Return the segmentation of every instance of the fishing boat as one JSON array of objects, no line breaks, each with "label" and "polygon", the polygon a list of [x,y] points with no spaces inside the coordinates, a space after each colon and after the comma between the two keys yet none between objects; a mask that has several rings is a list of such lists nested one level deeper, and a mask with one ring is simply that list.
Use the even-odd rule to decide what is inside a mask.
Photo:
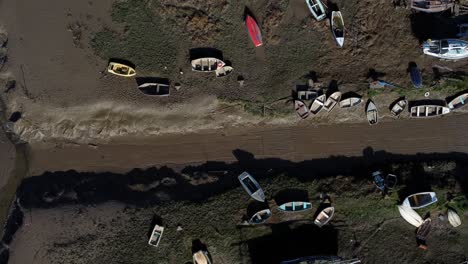
[{"label": "fishing boat", "polygon": [[253,17],[249,15],[246,15],[245,20],[244,22],[247,28],[249,34],[256,48],[257,47],[264,45],[263,44],[261,32],[257,23]]},{"label": "fishing boat", "polygon": [[141,92],[147,95],[152,96],[169,96],[170,91],[170,87],[168,84],[154,83],[144,83],[138,86],[138,87]]},{"label": "fishing boat", "polygon": [[458,38],[467,38],[468,36],[468,23],[464,23],[466,24],[462,24],[458,25],[459,29],[459,33],[457,35]]},{"label": "fishing boat", "polygon": [[435,193],[433,192],[423,192],[419,193],[413,194],[409,196],[403,201],[403,205],[409,207],[413,209],[419,209],[427,206],[437,202],[438,200]]},{"label": "fishing boat", "polygon": [[317,97],[313,102],[310,108],[310,113],[313,115],[315,115],[319,113],[322,109],[326,100],[326,95],[324,94],[322,95]]},{"label": "fishing boat", "polygon": [[327,224],[332,218],[335,210],[334,207],[327,207],[320,212],[314,221],[315,224],[319,227],[321,227]]},{"label": "fishing boat", "polygon": [[422,217],[415,211],[410,207],[403,205],[397,205],[398,209],[402,218],[412,225],[416,227],[419,227],[421,224],[422,226],[423,221]]},{"label": "fishing boat", "polygon": [[209,57],[205,57],[207,58],[201,58],[192,60],[191,63],[192,69],[193,71],[202,72],[212,72],[217,70],[225,66],[225,64],[222,60],[215,58]]},{"label": "fishing boat", "polygon": [[221,78],[219,77],[224,77],[228,75],[233,72],[233,67],[229,66],[224,66],[215,70],[216,76],[216,77]]},{"label": "fishing boat", "polygon": [[448,218],[449,222],[453,227],[457,227],[461,225],[461,220],[459,216],[454,210],[450,209],[448,209]]},{"label": "fishing boat", "polygon": [[376,171],[375,173],[374,171],[372,175],[374,183],[378,189],[384,191],[385,187],[385,181],[383,177],[382,178],[382,173],[380,171]]},{"label": "fishing boat", "polygon": [[362,101],[363,100],[359,97],[349,97],[351,98],[344,99],[339,102],[339,106],[342,108],[349,108],[357,105],[361,103]]},{"label": "fishing boat", "polygon": [[343,47],[344,43],[345,31],[344,23],[342,15],[340,11],[333,11],[331,15],[331,26],[333,35],[337,43],[340,47]]},{"label": "fishing boat", "polygon": [[423,46],[423,53],[430,56],[436,57],[441,59],[452,60],[456,60],[463,59],[468,57],[468,42],[463,40],[455,39],[444,39],[440,40],[429,40],[423,43],[422,48]]},{"label": "fishing boat", "polygon": [[151,234],[148,244],[155,247],[158,247],[159,244],[163,234],[164,228],[164,227],[157,225],[155,225]]},{"label": "fishing boat", "polygon": [[411,3],[411,8],[414,10],[423,12],[428,13],[436,13],[445,11],[451,9],[453,9],[455,5],[455,0],[412,0]]},{"label": "fishing boat", "polygon": [[370,125],[374,125],[378,123],[378,111],[376,105],[372,102],[374,101],[369,100],[369,101],[366,108],[366,113],[367,119]]},{"label": "fishing boat", "polygon": [[309,109],[305,104],[305,103],[300,100],[295,100],[294,103],[295,110],[299,117],[300,117],[303,119],[307,118],[308,117],[310,112],[309,113]]},{"label": "fishing boat", "polygon": [[127,65],[125,65],[121,63],[114,62],[110,62],[108,66],[108,72],[119,76],[126,77],[131,77],[136,75],[136,73],[135,69]]},{"label": "fishing boat", "polygon": [[308,210],[312,208],[312,206],[310,202],[304,202],[298,201],[300,202],[291,202],[285,203],[279,206],[279,210],[286,212],[299,212]]},{"label": "fishing boat", "polygon": [[397,182],[397,176],[393,174],[388,174],[385,180],[385,185],[388,189],[392,189],[396,186]]},{"label": "fishing boat", "polygon": [[416,64],[415,64],[411,66],[409,72],[410,70],[410,76],[412,83],[415,88],[420,88],[422,84],[422,77],[421,72],[417,66]]},{"label": "fishing boat", "polygon": [[324,6],[321,0],[306,0],[308,7],[314,17],[317,21],[320,21],[326,18],[326,14]]},{"label": "fishing boat", "polygon": [[390,111],[395,117],[400,115],[406,108],[407,104],[407,100],[403,99],[402,99],[393,104]]},{"label": "fishing boat", "polygon": [[262,224],[268,220],[271,216],[272,214],[270,209],[264,209],[254,214],[249,221],[250,224]]},{"label": "fishing boat", "polygon": [[454,110],[461,108],[467,103],[468,103],[468,93],[466,93],[459,96],[458,96],[452,100],[448,103],[448,106],[451,111]]},{"label": "fishing boat", "polygon": [[213,263],[211,262],[207,251],[206,251],[201,250],[193,254],[193,260],[194,264],[209,264]]},{"label": "fishing boat", "polygon": [[421,106],[417,106],[411,107],[410,116],[413,118],[427,118],[445,115],[449,113],[450,113],[450,109],[447,107],[440,106],[434,105],[423,105]]},{"label": "fishing boat", "polygon": [[340,92],[334,92],[334,93],[329,96],[329,97],[325,102],[322,108],[328,112],[332,111],[335,106],[337,105],[341,98],[342,93]]},{"label": "fishing boat", "polygon": [[263,202],[265,201],[265,196],[263,191],[257,181],[247,172],[244,172],[238,176],[238,178],[241,184],[248,194],[254,199],[258,201]]}]

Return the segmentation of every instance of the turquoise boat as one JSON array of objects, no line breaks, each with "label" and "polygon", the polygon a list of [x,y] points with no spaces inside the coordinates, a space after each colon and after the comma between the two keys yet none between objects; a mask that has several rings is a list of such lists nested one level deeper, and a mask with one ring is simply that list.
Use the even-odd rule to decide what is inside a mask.
[{"label": "turquoise boat", "polygon": [[279,210],[286,212],[299,212],[311,209],[312,207],[311,203],[309,202],[287,202],[289,203],[285,203],[279,206]]},{"label": "turquoise boat", "polygon": [[324,6],[321,0],[306,0],[306,2],[312,14],[317,21],[320,21],[326,18],[326,14]]}]

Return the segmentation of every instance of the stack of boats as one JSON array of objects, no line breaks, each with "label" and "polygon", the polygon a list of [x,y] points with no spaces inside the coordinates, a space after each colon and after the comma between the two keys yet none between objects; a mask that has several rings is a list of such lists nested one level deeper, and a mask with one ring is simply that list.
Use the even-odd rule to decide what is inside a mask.
[{"label": "stack of boats", "polygon": [[[320,93],[316,91],[298,91],[298,98],[294,102],[295,110],[299,117],[303,119],[307,118],[307,117],[316,115],[323,110],[329,112],[330,112],[338,105],[342,108],[350,108],[359,105],[362,101],[361,97],[352,96],[342,100],[342,93],[338,91],[334,92],[327,98],[325,94],[317,96]],[[307,106],[304,100],[311,100],[310,106]],[[306,95],[312,94],[315,96],[303,96]]]}]

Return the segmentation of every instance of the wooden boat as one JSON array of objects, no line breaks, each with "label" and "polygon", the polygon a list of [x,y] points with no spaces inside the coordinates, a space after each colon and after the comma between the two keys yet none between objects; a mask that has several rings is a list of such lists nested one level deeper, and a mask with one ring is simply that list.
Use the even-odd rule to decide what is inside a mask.
[{"label": "wooden boat", "polygon": [[202,72],[210,72],[215,71],[225,66],[225,63],[221,60],[216,58],[206,57],[207,58],[202,58],[196,59],[191,61],[192,69],[193,71]]},{"label": "wooden boat", "polygon": [[306,0],[308,7],[314,17],[317,21],[320,21],[326,18],[326,14],[324,6],[321,0]]},{"label": "wooden boat", "polygon": [[455,110],[460,108],[464,106],[465,106],[466,103],[468,103],[468,93],[466,93],[459,96],[458,96],[452,100],[448,103],[448,106],[450,110]]},{"label": "wooden boat", "polygon": [[383,191],[384,191],[385,187],[385,181],[383,177],[382,178],[382,173],[379,171],[375,171],[377,172],[373,172],[372,177],[373,175],[373,181],[377,188]]},{"label": "wooden boat", "polygon": [[417,229],[416,234],[416,238],[421,240],[425,241],[430,231],[432,222],[430,218],[428,218],[424,220],[424,221]]},{"label": "wooden boat", "polygon": [[170,90],[170,86],[166,84],[156,83],[144,83],[138,86],[138,87],[141,92],[147,95],[152,96],[169,96]]},{"label": "wooden boat", "polygon": [[362,101],[363,100],[359,97],[349,97],[351,98],[344,99],[339,102],[339,106],[342,108],[347,108],[355,106],[361,103]]},{"label": "wooden boat", "polygon": [[270,209],[264,209],[254,214],[249,221],[249,223],[254,224],[261,224],[265,222],[270,218],[272,214]]},{"label": "wooden boat", "polygon": [[313,102],[310,108],[310,113],[313,115],[315,115],[319,113],[322,109],[326,100],[326,95],[324,94],[322,95],[317,97]]},{"label": "wooden boat", "polygon": [[321,227],[327,224],[332,218],[335,210],[334,207],[327,207],[320,212],[314,221],[314,222],[317,226]]},{"label": "wooden boat", "polygon": [[164,227],[158,225],[154,225],[156,226],[154,227],[149,240],[148,243],[150,245],[156,247],[158,247],[159,244],[163,234],[164,228]]},{"label": "wooden boat", "polygon": [[279,206],[279,210],[286,212],[299,212],[308,210],[312,208],[312,206],[310,202],[304,202],[298,201],[300,202],[291,202],[285,203]]},{"label": "wooden boat", "polygon": [[337,11],[333,11],[331,15],[331,26],[333,35],[337,43],[340,47],[343,47],[344,43],[345,34],[345,30],[344,23],[342,15],[340,11],[336,12]]},{"label": "wooden boat", "polygon": [[385,185],[388,189],[392,189],[396,186],[397,182],[397,176],[392,174],[388,174],[385,180]]},{"label": "wooden boat", "polygon": [[394,116],[398,116],[405,110],[407,105],[407,101],[404,99],[397,101],[391,108],[391,112]]},{"label": "wooden boat", "polygon": [[440,40],[429,40],[423,43],[422,48],[423,46],[423,53],[430,56],[436,57],[441,59],[452,60],[457,60],[461,59],[468,58],[468,42],[463,40],[455,39],[444,39]]},{"label": "wooden boat", "polygon": [[265,196],[263,191],[257,181],[247,172],[243,172],[242,174],[238,176],[238,178],[241,184],[248,194],[254,199],[258,201],[263,202],[265,201]]},{"label": "wooden boat", "polygon": [[340,92],[334,92],[334,93],[330,95],[330,96],[325,102],[322,108],[328,112],[332,111],[335,106],[337,105],[341,98],[342,93]]},{"label": "wooden boat", "polygon": [[374,125],[378,123],[378,111],[376,106],[370,99],[369,101],[366,108],[366,113],[367,119],[370,125]]},{"label": "wooden boat", "polygon": [[450,109],[446,107],[433,105],[425,105],[421,106],[417,106],[411,107],[410,116],[413,118],[427,118],[445,115],[449,113],[450,113]]},{"label": "wooden boat", "polygon": [[448,220],[449,222],[453,227],[457,227],[461,225],[461,220],[459,216],[454,210],[450,209],[448,209]]},{"label": "wooden boat", "polygon": [[207,251],[206,251],[201,250],[193,254],[193,263],[196,264],[209,264],[213,263],[211,262]]},{"label": "wooden boat", "polygon": [[215,70],[216,76],[216,77],[221,78],[219,77],[224,77],[228,75],[233,72],[233,67],[229,66],[224,66]]},{"label": "wooden boat", "polygon": [[257,47],[264,45],[263,44],[261,32],[257,23],[253,17],[249,15],[246,15],[245,20],[244,22],[247,28],[249,34],[256,48]]},{"label": "wooden boat", "polygon": [[413,194],[409,196],[403,201],[403,205],[409,207],[413,209],[417,209],[422,208],[437,202],[438,200],[435,193],[433,192],[423,192],[419,193]]},{"label": "wooden boat", "polygon": [[295,100],[294,103],[295,110],[299,117],[302,117],[300,118],[304,119],[308,117],[310,112],[309,113],[309,109],[303,102],[299,100]]},{"label": "wooden boat", "polygon": [[405,220],[412,225],[416,227],[419,227],[421,224],[422,226],[423,221],[422,217],[415,211],[410,207],[403,205],[399,205],[397,206],[402,217]]},{"label": "wooden boat", "polygon": [[130,67],[130,66],[115,62],[110,62],[108,66],[108,72],[119,76],[127,77],[131,77],[136,75],[136,72],[134,68]]},{"label": "wooden boat", "polygon": [[422,77],[421,72],[417,66],[418,65],[413,65],[410,69],[410,75],[412,83],[415,88],[420,88],[422,84]]},{"label": "wooden boat", "polygon": [[411,8],[414,10],[423,12],[428,13],[433,13],[442,12],[451,9],[453,9],[455,5],[455,0],[412,0],[411,4]]}]

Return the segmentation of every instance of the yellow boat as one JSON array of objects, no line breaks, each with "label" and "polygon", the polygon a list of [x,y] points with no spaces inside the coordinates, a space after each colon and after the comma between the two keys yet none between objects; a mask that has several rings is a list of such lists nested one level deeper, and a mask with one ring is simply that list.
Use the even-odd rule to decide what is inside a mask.
[{"label": "yellow boat", "polygon": [[134,69],[131,67],[120,63],[114,62],[110,62],[108,68],[108,72],[109,72],[116,75],[126,77],[131,77],[135,75],[136,75],[135,69]]}]

